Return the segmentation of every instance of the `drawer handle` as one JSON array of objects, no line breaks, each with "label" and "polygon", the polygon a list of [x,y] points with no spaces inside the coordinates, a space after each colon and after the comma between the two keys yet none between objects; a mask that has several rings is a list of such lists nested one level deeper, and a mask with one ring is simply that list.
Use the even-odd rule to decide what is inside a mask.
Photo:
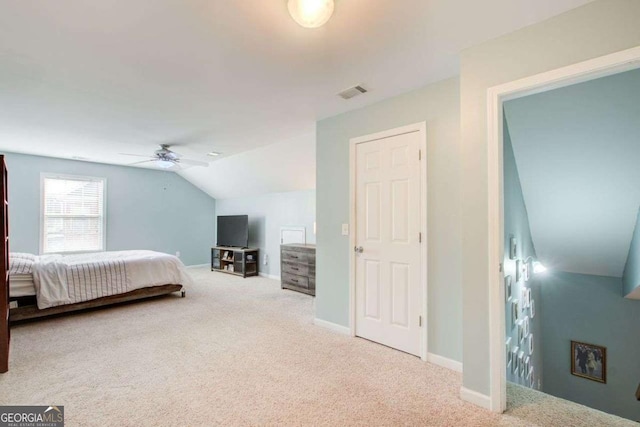
[{"label": "drawer handle", "polygon": [[298,280],[296,279],[291,279],[292,282],[297,283],[298,283]]},{"label": "drawer handle", "polygon": [[300,269],[296,267],[291,267],[292,270],[294,270],[298,271]]}]

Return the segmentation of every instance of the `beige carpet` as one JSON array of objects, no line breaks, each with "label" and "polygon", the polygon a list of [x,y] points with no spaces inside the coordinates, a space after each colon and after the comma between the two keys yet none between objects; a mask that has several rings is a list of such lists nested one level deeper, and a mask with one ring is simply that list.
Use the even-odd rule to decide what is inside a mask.
[{"label": "beige carpet", "polygon": [[461,375],[374,343],[337,334],[312,325],[313,298],[298,293],[280,290],[278,281],[260,278],[243,279],[202,269],[190,270],[197,283],[187,291],[187,298],[170,297],[15,326],[12,332],[10,372],[0,376],[0,404],[64,404],[68,426],[209,425],[302,425],[541,426],[619,426],[636,424],[567,402],[517,387],[510,389],[511,408],[507,414],[497,415],[458,400]]}]

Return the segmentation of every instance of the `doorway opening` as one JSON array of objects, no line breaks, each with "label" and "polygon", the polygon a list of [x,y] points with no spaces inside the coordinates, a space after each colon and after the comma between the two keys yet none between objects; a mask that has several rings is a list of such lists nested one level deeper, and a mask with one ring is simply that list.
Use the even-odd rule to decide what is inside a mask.
[{"label": "doorway opening", "polygon": [[[545,390],[544,361],[536,359],[557,351],[558,366],[569,365],[567,374],[571,376],[572,360],[578,365],[578,375],[581,371],[579,352],[590,353],[595,362],[592,373],[585,364],[586,372],[600,378],[603,374],[604,366],[602,346],[597,343],[581,342],[577,333],[574,345],[566,338],[560,349],[558,343],[548,344],[553,347],[544,351],[544,331],[541,325],[545,310],[542,306],[546,284],[533,271],[541,269],[539,257],[547,257],[547,263],[566,270],[569,263],[575,265],[586,258],[567,243],[571,238],[562,234],[570,229],[575,221],[556,227],[556,233],[571,256],[551,256],[546,238],[554,232],[541,232],[537,222],[532,233],[514,225],[513,218],[507,218],[507,202],[512,204],[515,198],[504,193],[513,190],[514,179],[507,180],[511,161],[517,177],[519,164],[514,159],[519,156],[528,160],[541,152],[541,147],[532,147],[533,152],[515,154],[509,120],[509,102],[513,101],[513,105],[522,98],[633,70],[640,66],[640,48],[635,48],[492,88],[488,92],[489,112],[489,187],[490,207],[489,218],[490,276],[491,406],[493,410],[504,411],[507,406],[507,380],[527,387]],[[536,197],[523,196],[524,214],[528,227],[527,208],[524,199]],[[553,193],[558,191],[557,187],[547,185],[545,191]],[[578,163],[580,156],[575,155],[571,158]],[[629,398],[633,397],[636,386],[629,393]],[[569,300],[564,302],[568,308],[573,302]],[[525,192],[531,194],[531,188],[526,188]],[[568,166],[566,161],[558,167]],[[553,289],[570,289],[565,286]],[[624,297],[621,290],[620,301]]]}]

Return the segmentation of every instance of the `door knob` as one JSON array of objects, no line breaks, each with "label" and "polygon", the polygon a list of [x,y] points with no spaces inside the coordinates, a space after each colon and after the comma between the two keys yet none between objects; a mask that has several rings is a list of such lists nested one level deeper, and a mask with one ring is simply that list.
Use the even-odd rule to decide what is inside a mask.
[{"label": "door knob", "polygon": [[355,248],[354,246],[354,251],[357,253],[363,253],[363,247],[361,246],[356,246]]}]

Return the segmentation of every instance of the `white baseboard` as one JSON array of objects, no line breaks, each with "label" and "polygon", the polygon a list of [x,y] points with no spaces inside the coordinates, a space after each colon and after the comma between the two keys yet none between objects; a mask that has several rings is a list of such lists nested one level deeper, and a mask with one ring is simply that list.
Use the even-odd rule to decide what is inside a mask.
[{"label": "white baseboard", "polygon": [[207,267],[211,265],[209,264],[200,264],[196,265],[192,265],[184,266],[189,269],[192,268],[198,268]]},{"label": "white baseboard", "polygon": [[351,335],[351,331],[349,327],[344,326],[340,325],[320,319],[316,318],[314,320],[314,324],[321,327],[331,330],[335,332],[347,335]]},{"label": "white baseboard", "polygon": [[461,386],[460,392],[460,396],[462,400],[466,401],[488,410],[491,410],[491,400],[489,396],[480,393],[466,388]]},{"label": "white baseboard", "polygon": [[432,353],[427,353],[427,361],[434,364],[438,365],[451,370],[462,373],[463,371],[463,367],[462,363],[452,359]]},{"label": "white baseboard", "polygon": [[271,279],[280,281],[281,279],[282,278],[278,275],[272,275],[265,273],[261,273],[260,271],[259,276],[264,277]]}]

